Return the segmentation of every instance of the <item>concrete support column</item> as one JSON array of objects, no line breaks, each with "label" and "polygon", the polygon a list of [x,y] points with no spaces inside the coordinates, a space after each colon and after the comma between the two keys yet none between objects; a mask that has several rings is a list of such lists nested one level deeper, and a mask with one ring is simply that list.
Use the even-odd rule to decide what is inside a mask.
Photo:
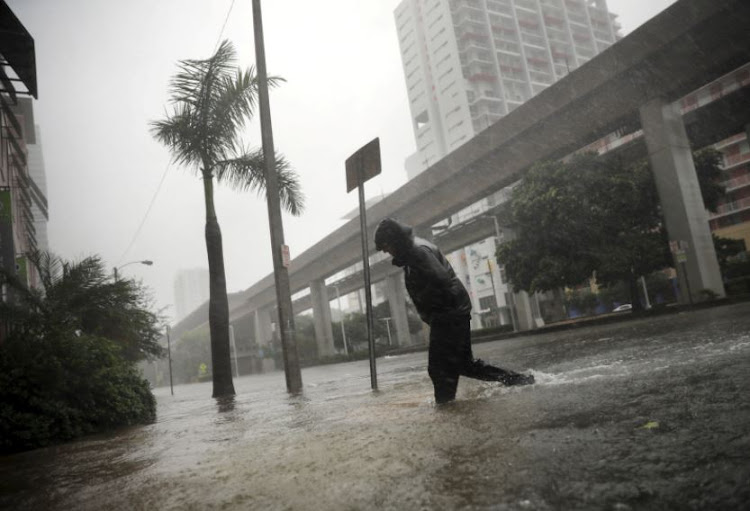
[{"label": "concrete support column", "polygon": [[710,290],[720,297],[726,296],[709,226],[708,213],[705,209],[692,157],[692,152],[679,108],[677,103],[667,103],[661,99],[655,99],[640,107],[641,122],[668,234],[671,241],[687,242],[686,250],[687,260],[683,262],[675,260],[680,286],[680,302],[685,303],[690,301],[688,290],[695,300],[702,289]]},{"label": "concrete support column", "polygon": [[401,346],[407,346],[412,344],[411,336],[409,332],[405,297],[406,291],[402,273],[400,272],[386,277],[386,294],[390,309],[391,320],[390,322],[391,334],[395,334],[394,344]]},{"label": "concrete support column", "polygon": [[[526,291],[512,292],[513,284],[509,282],[506,284],[510,290],[507,296],[511,299],[509,303],[514,326],[517,331],[525,331],[535,329],[537,326],[535,318],[539,311],[535,311],[536,307],[530,302],[536,298],[531,296]],[[502,229],[503,235],[503,239],[509,241],[515,239],[516,235],[515,231],[506,226]]]},{"label": "concrete support column", "polygon": [[517,317],[517,327],[518,331],[525,331],[535,329],[536,325],[534,317],[534,309],[531,301],[533,298],[525,291],[521,291],[513,294],[513,299],[515,306]]},{"label": "concrete support column", "polygon": [[316,341],[318,350],[318,356],[323,357],[335,354],[331,321],[330,303],[326,286],[323,278],[310,283],[311,297]]},{"label": "concrete support column", "polygon": [[271,315],[271,310],[267,309],[257,309],[254,313],[254,328],[255,340],[259,346],[268,346],[273,339]]},{"label": "concrete support column", "polygon": [[433,242],[434,240],[433,232],[429,226],[419,226],[417,227],[412,227],[413,235],[419,237],[428,241]]}]

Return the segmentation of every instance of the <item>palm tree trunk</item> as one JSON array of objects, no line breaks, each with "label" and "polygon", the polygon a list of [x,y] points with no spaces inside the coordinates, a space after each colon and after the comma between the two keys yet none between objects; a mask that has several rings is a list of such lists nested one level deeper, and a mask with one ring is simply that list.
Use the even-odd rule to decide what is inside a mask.
[{"label": "palm tree trunk", "polygon": [[204,171],[203,176],[206,216],[205,235],[209,269],[209,322],[211,345],[213,388],[213,397],[219,397],[235,395],[232,379],[230,354],[228,302],[221,231],[215,212],[213,197],[213,176],[209,173]]}]

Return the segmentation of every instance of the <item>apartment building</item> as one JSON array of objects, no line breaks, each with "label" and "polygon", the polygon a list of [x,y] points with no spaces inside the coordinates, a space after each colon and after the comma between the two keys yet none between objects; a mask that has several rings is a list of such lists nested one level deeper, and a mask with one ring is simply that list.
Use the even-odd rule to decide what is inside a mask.
[{"label": "apartment building", "polygon": [[604,0],[405,0],[394,10],[417,150],[407,161],[407,175],[411,178],[443,157],[544,89],[613,44],[617,39],[618,26]]},{"label": "apartment building", "polygon": [[47,197],[47,186],[46,175],[40,131],[39,126],[35,124],[35,140],[33,144],[27,145],[27,162],[28,172],[30,180],[29,185],[29,194],[31,198],[31,213],[33,217],[35,245],[38,250],[45,251],[49,251],[48,231],[49,209]]},{"label": "apartment building", "polygon": [[[32,99],[37,97],[34,40],[5,2],[0,0],[0,266],[6,271],[14,273],[28,285],[36,287],[38,279],[33,269],[27,263],[27,254],[38,247],[33,209],[35,205],[46,204],[46,198],[29,174],[29,146],[36,143]],[[3,289],[1,300],[9,299],[9,289]]]},{"label": "apartment building", "polygon": [[[406,160],[407,178],[412,178],[552,84],[612,45],[619,37],[616,16],[609,12],[605,0],[403,0],[394,12],[417,151]],[[469,291],[476,314],[472,321],[473,328],[511,323],[508,288],[502,269],[495,264],[494,252],[499,239],[494,237],[448,255],[449,260]],[[454,215],[453,223],[481,215],[484,211],[507,198],[507,191],[501,191]]]},{"label": "apartment building", "polygon": [[[746,248],[750,250],[750,124],[748,124],[745,131],[734,135],[713,146],[723,154],[723,181],[726,193],[716,212],[710,215],[710,228],[717,236],[744,240]],[[687,96],[682,99],[682,108],[684,113],[727,95],[750,86],[750,64],[746,64],[733,72]]]}]

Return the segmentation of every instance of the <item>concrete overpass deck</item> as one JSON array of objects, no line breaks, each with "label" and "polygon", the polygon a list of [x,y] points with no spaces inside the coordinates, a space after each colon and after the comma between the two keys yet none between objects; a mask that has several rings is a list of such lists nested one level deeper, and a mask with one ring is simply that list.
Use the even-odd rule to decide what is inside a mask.
[{"label": "concrete overpass deck", "polygon": [[[642,121],[642,106],[656,99],[672,102],[744,64],[750,54],[750,3],[745,0],[681,0],[572,73],[548,88],[481,133],[368,210],[369,230],[386,216],[395,216],[418,228],[426,228],[516,180],[536,161],[562,157],[623,126],[639,126]],[[355,218],[292,260],[289,270],[291,290],[295,293],[356,263],[361,257],[359,221]],[[690,136],[711,143],[724,137],[723,119],[728,112],[747,111],[747,93],[743,92],[708,110],[697,110],[684,118],[693,127]],[[229,298],[232,319],[273,305],[275,301],[273,275],[268,275],[243,292]],[[207,318],[205,305],[175,327],[176,334],[194,328]],[[634,141],[632,149],[636,155],[646,153],[643,141]],[[471,236],[490,236],[493,229],[489,223]]]}]

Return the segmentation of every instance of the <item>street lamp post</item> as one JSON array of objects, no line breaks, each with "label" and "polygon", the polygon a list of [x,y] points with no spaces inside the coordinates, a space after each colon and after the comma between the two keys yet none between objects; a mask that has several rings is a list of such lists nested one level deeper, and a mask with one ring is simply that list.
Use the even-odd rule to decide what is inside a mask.
[{"label": "street lamp post", "polygon": [[386,318],[381,318],[381,320],[386,322],[388,336],[389,346],[392,346],[392,339],[391,334],[390,323],[391,317],[384,317]]},{"label": "street lamp post", "polygon": [[123,264],[119,266],[113,267],[113,271],[114,279],[116,282],[118,278],[118,269],[120,269],[133,264],[141,264],[149,266],[153,265],[153,261],[149,260],[139,260],[137,261],[133,261]]},{"label": "street lamp post", "polygon": [[168,348],[169,371],[171,395],[174,395],[173,386],[172,366],[171,347],[171,328],[168,324],[166,327],[166,333]]},{"label": "street lamp post", "polygon": [[339,285],[333,285],[336,291],[337,301],[337,305],[339,309],[340,317],[340,322],[343,342],[345,355],[349,355],[344,324],[344,317],[340,299],[339,289]]}]

